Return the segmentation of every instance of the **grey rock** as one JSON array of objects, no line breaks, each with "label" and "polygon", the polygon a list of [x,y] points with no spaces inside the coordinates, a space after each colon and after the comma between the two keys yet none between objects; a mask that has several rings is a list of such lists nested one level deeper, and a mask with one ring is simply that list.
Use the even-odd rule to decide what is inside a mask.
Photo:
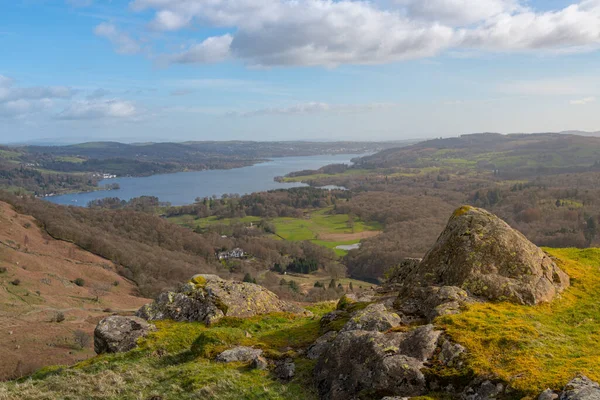
[{"label": "grey rock", "polygon": [[295,305],[281,300],[277,295],[258,285],[249,283],[224,280],[215,275],[195,275],[190,282],[182,286],[175,292],[162,292],[155,301],[140,308],[136,315],[147,320],[156,320],[169,319],[177,321],[192,321],[203,322],[208,325],[217,321],[225,316],[240,317],[246,317],[277,312],[286,312],[309,316],[311,313]]},{"label": "grey rock", "polygon": [[[458,344],[452,342],[448,339],[444,337],[441,337],[439,343],[440,351],[438,355],[438,359],[443,365],[451,367],[461,367],[463,363],[463,356],[466,352],[466,349],[462,346]],[[547,400],[553,400],[551,399],[544,399]]]},{"label": "grey rock", "polygon": [[260,356],[256,356],[256,357],[252,359],[251,367],[254,369],[265,370],[268,368],[268,362],[264,357]]},{"label": "grey rock", "polygon": [[354,330],[339,333],[319,358],[315,370],[315,379],[321,399],[332,400],[343,400],[353,398],[361,391],[381,392],[399,396],[417,396],[426,393],[426,380],[420,370],[423,366],[423,361],[432,357],[440,333],[434,331],[432,326],[426,326],[409,333],[386,333]]},{"label": "grey rock", "polygon": [[272,373],[279,379],[285,381],[290,380],[294,377],[295,373],[296,366],[292,359],[287,359],[277,363],[275,368]]},{"label": "grey rock", "polygon": [[244,346],[239,346],[231,349],[226,350],[220,354],[216,357],[216,361],[228,363],[233,362],[249,362],[262,355],[262,350]]},{"label": "grey rock", "polygon": [[397,314],[388,312],[383,304],[372,304],[363,309],[355,312],[341,330],[341,332],[356,330],[373,331],[378,331],[383,332],[400,324],[401,320]]},{"label": "grey rock", "polygon": [[327,328],[331,323],[343,318],[345,318],[349,315],[347,311],[339,310],[334,310],[322,316],[320,322],[320,327],[323,329],[327,329]]},{"label": "grey rock", "polygon": [[560,396],[550,389],[547,389],[541,393],[538,397],[538,400],[555,400]]},{"label": "grey rock", "polygon": [[334,340],[338,333],[334,331],[330,331],[317,339],[307,350],[306,355],[308,359],[314,360],[318,359],[321,355],[327,348],[332,341]]},{"label": "grey rock", "polygon": [[403,334],[403,339],[399,347],[400,353],[416,359],[423,362],[431,358],[435,351],[441,332],[436,330],[433,325],[425,325]]},{"label": "grey rock", "polygon": [[474,301],[465,290],[455,286],[426,286],[424,287],[416,286],[404,289],[395,304],[396,308],[404,315],[423,318],[429,322],[440,316],[445,315],[458,314],[463,305]]},{"label": "grey rock", "polygon": [[577,377],[568,383],[560,396],[560,400],[600,400],[600,385],[597,383],[582,375],[582,376]]},{"label": "grey rock", "polygon": [[404,288],[409,291],[412,287],[447,286],[455,286],[463,289],[473,296],[493,301],[508,301],[520,304],[532,305],[550,301],[559,293],[569,286],[569,278],[549,256],[522,235],[496,216],[482,209],[466,206],[455,211],[441,235],[416,268],[407,275],[403,282]]},{"label": "grey rock", "polygon": [[500,383],[494,383],[488,380],[484,380],[483,382],[471,386],[465,390],[462,397],[466,400],[491,400],[496,398],[504,392],[504,385]]},{"label": "grey rock", "polygon": [[94,333],[94,349],[97,354],[126,352],[137,347],[137,341],[140,337],[144,337],[150,332],[156,329],[155,327],[139,317],[110,316],[101,320],[96,327]]}]

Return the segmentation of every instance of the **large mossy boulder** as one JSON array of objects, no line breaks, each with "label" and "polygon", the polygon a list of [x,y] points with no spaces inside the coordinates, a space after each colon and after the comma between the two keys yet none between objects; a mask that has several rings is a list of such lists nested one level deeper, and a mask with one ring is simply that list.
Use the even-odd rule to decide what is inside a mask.
[{"label": "large mossy boulder", "polygon": [[465,290],[469,295],[491,301],[509,301],[519,304],[533,305],[543,302],[549,302],[559,293],[569,286],[569,278],[546,253],[536,246],[498,217],[482,209],[466,206],[455,211],[441,235],[417,267],[408,270],[403,278],[404,293],[400,297],[410,297],[410,293],[414,288],[435,286],[439,287],[452,286]]},{"label": "large mossy boulder", "polygon": [[283,301],[270,291],[256,284],[221,279],[215,275],[195,275],[190,282],[180,287],[177,291],[161,293],[154,302],[141,307],[136,315],[147,320],[159,320],[168,319],[178,321],[194,321],[212,324],[225,316],[238,317],[250,317],[258,315],[280,312],[309,315],[309,312],[296,305]]}]

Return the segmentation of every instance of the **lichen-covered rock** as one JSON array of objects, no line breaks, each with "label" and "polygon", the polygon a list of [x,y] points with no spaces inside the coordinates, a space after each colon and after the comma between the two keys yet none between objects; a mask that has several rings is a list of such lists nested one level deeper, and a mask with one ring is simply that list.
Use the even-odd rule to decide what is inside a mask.
[{"label": "lichen-covered rock", "polygon": [[504,392],[505,388],[502,383],[494,383],[489,380],[484,380],[472,385],[466,389],[462,396],[463,399],[468,400],[491,400],[495,399]]},{"label": "lichen-covered rock", "polygon": [[560,396],[550,389],[546,389],[539,395],[537,400],[555,400]]},{"label": "lichen-covered rock", "polygon": [[385,333],[353,330],[339,333],[320,357],[315,368],[315,377],[319,393],[322,399],[335,400],[351,399],[358,395],[366,393],[396,396],[416,396],[426,393],[426,380],[421,371],[424,361],[432,357],[436,347],[440,332],[434,330],[432,326],[428,325],[407,333]]},{"label": "lichen-covered rock", "polygon": [[454,343],[445,337],[440,337],[439,344],[440,351],[437,356],[437,360],[445,366],[452,367],[461,368],[463,365],[463,360],[466,350],[461,344]]},{"label": "lichen-covered rock", "polygon": [[395,307],[405,316],[410,316],[420,318],[424,318],[430,322],[439,316],[455,314],[460,312],[461,307],[465,304],[473,301],[465,290],[455,286],[428,286],[422,287],[418,286],[414,286],[405,289],[402,294],[395,303]]},{"label": "lichen-covered rock", "polygon": [[335,331],[330,331],[325,334],[317,339],[308,349],[305,356],[309,359],[314,360],[318,359],[321,355],[328,347],[330,343],[334,340],[338,333]]},{"label": "lichen-covered rock", "polygon": [[397,314],[388,312],[383,304],[369,304],[366,308],[359,310],[352,314],[349,320],[340,331],[342,332],[354,330],[375,331],[383,332],[400,324],[401,320]]},{"label": "lichen-covered rock", "polygon": [[137,347],[137,341],[140,337],[144,337],[156,328],[144,320],[137,317],[110,316],[101,320],[96,327],[94,333],[94,349],[97,354],[127,352]]},{"label": "lichen-covered rock", "polygon": [[296,366],[293,360],[290,358],[277,362],[275,369],[272,371],[276,378],[284,381],[288,381],[292,379],[295,374]]},{"label": "lichen-covered rock", "polygon": [[503,300],[530,305],[551,301],[557,294],[569,286],[569,278],[548,255],[495,215],[481,209],[465,206],[455,211],[436,243],[419,264],[406,278],[403,283],[406,290],[418,286],[455,286],[463,289],[471,295],[492,301]]},{"label": "lichen-covered rock", "polygon": [[564,389],[560,397],[560,400],[600,400],[600,385],[585,376],[579,376],[568,383]]},{"label": "lichen-covered rock", "polygon": [[226,350],[221,353],[216,357],[216,361],[228,363],[233,362],[249,362],[261,356],[263,352],[262,350],[244,346],[239,346],[234,348]]},{"label": "lichen-covered rock", "polygon": [[256,284],[226,280],[214,275],[195,275],[191,281],[175,292],[162,292],[155,301],[140,308],[136,315],[147,320],[156,320],[169,319],[177,321],[196,321],[211,324],[225,316],[240,317],[246,317],[277,312],[286,312],[307,315],[311,315],[309,312],[293,304],[280,300],[278,296],[266,289]]}]

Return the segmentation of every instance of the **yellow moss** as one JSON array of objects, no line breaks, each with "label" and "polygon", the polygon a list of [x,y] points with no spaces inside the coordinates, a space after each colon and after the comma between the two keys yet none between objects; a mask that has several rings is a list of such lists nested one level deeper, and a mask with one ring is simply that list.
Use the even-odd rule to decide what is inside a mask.
[{"label": "yellow moss", "polygon": [[508,382],[523,394],[533,396],[547,388],[560,389],[577,374],[582,373],[594,380],[600,380],[600,326],[600,249],[546,249],[549,254],[557,259],[557,263],[571,278],[572,286],[551,303],[534,306],[522,306],[509,303],[484,303],[471,305],[461,314],[441,317],[435,322],[457,342],[466,347],[470,354],[468,358],[469,367],[477,374],[492,374]]},{"label": "yellow moss", "polygon": [[455,210],[453,214],[453,217],[458,217],[463,215],[473,209],[473,207],[466,205],[463,206]]},{"label": "yellow moss", "polygon": [[195,276],[191,279],[191,283],[195,284],[197,288],[203,287],[206,285],[207,281],[203,276],[197,275],[199,276]]}]

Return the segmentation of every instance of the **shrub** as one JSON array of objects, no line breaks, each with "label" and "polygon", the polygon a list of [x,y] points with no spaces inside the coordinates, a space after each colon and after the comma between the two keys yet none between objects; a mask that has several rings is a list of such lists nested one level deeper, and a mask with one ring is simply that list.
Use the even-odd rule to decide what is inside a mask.
[{"label": "shrub", "polygon": [[85,280],[81,278],[78,278],[74,280],[73,283],[78,286],[83,287],[85,284]]},{"label": "shrub", "polygon": [[117,287],[118,285],[119,287],[120,282],[116,280],[113,282],[113,286]]},{"label": "shrub", "polygon": [[90,343],[91,340],[89,335],[85,332],[81,330],[76,330],[73,334],[73,338],[75,345],[82,349],[87,348]]},{"label": "shrub", "polygon": [[16,279],[10,282],[10,283],[15,286],[19,286],[21,282],[19,279]]},{"label": "shrub", "polygon": [[55,312],[54,317],[53,315],[52,322],[54,322],[59,323],[64,321],[65,320],[65,316],[63,312],[57,311],[59,312]]},{"label": "shrub", "polygon": [[7,268],[5,267],[0,267],[0,273],[4,273],[7,272]]}]

